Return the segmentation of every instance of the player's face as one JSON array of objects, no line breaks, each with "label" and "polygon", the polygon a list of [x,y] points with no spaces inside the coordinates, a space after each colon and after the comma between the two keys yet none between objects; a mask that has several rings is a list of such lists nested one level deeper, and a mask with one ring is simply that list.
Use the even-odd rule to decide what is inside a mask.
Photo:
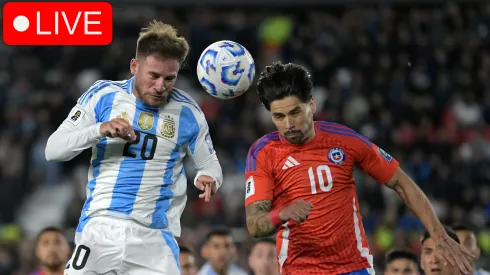
[{"label": "player's face", "polygon": [[277,268],[277,262],[275,246],[269,243],[257,243],[253,248],[250,254],[248,261],[249,261],[249,265],[253,271],[257,275],[268,275],[279,274]]},{"label": "player's face", "polygon": [[481,251],[479,247],[478,246],[475,234],[471,231],[467,230],[457,230],[456,233],[461,242],[461,243],[469,252],[474,253],[472,254],[476,256],[476,258],[469,258],[470,262],[471,261],[474,265],[476,260],[480,257]]},{"label": "player's face", "polygon": [[36,255],[39,260],[41,265],[47,267],[48,269],[55,270],[63,268],[69,257],[70,249],[68,244],[66,240],[63,235],[57,232],[45,232],[40,236],[36,250]]},{"label": "player's face", "polygon": [[302,144],[312,139],[314,133],[313,124],[313,115],[317,109],[313,99],[305,103],[295,96],[290,96],[279,100],[272,101],[270,106],[272,118],[272,120],[283,137],[293,144]]},{"label": "player's face", "polygon": [[152,106],[159,106],[165,103],[169,94],[174,86],[180,68],[180,64],[175,58],[165,58],[155,55],[151,55],[146,57],[140,57],[131,60],[130,69],[131,67],[131,73],[135,76],[134,85],[135,85],[134,90],[135,96],[146,104]]},{"label": "player's face", "polygon": [[213,236],[209,241],[206,248],[207,250],[206,257],[212,267],[218,270],[226,269],[233,257],[232,250],[234,244],[233,243],[231,237],[227,236]]},{"label": "player's face", "polygon": [[387,266],[384,274],[387,275],[419,275],[417,264],[412,261],[408,259],[397,259],[393,261]]},{"label": "player's face", "polygon": [[453,269],[450,265],[444,266],[443,262],[436,257],[435,250],[435,241],[429,237],[423,244],[422,248],[421,263],[421,267],[424,271],[426,275],[458,275],[457,270]]},{"label": "player's face", "polygon": [[188,253],[180,253],[179,258],[181,270],[181,275],[196,275],[197,273],[197,267],[194,256]]}]

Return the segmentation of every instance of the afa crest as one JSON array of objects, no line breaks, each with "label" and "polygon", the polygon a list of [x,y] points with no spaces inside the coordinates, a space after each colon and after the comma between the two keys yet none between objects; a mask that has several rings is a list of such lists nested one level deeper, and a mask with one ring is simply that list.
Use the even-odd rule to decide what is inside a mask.
[{"label": "afa crest", "polygon": [[153,114],[145,112],[141,112],[138,119],[138,126],[141,130],[145,131],[149,130],[153,128],[154,116]]},{"label": "afa crest", "polygon": [[162,126],[161,127],[160,132],[164,137],[169,138],[173,138],[175,135],[175,123],[172,117],[167,115],[166,115],[163,120]]}]

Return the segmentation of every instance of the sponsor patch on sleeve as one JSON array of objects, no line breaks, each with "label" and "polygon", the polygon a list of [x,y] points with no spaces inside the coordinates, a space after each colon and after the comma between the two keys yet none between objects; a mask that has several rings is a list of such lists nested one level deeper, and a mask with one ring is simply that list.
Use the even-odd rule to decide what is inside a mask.
[{"label": "sponsor patch on sleeve", "polygon": [[68,122],[75,126],[79,125],[80,122],[85,114],[85,111],[77,107],[75,107],[71,112],[68,118],[67,119]]}]

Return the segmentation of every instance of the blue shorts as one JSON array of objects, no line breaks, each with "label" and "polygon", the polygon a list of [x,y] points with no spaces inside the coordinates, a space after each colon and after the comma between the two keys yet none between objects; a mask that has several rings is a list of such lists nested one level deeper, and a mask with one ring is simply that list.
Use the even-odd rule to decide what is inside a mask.
[{"label": "blue shorts", "polygon": [[370,275],[369,270],[367,269],[360,269],[362,270],[352,271],[354,272],[344,273],[340,275]]}]

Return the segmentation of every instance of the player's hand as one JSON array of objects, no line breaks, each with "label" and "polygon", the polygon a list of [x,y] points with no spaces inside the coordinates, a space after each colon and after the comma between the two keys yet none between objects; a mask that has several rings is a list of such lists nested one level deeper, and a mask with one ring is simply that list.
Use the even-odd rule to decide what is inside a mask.
[{"label": "player's hand", "polygon": [[433,239],[436,241],[436,256],[443,262],[445,266],[448,264],[452,266],[455,269],[460,271],[459,274],[473,274],[473,269],[468,258],[475,258],[475,256],[462,246],[450,237],[449,237],[445,231],[440,236]]},{"label": "player's hand", "polygon": [[279,216],[283,222],[284,221],[294,220],[298,225],[306,220],[310,214],[311,209],[313,208],[313,203],[302,200],[298,200],[296,201],[284,208],[279,212]]},{"label": "player's hand", "polygon": [[199,198],[204,198],[206,202],[210,201],[211,196],[215,194],[217,190],[216,185],[216,181],[211,177],[206,175],[202,175],[200,176],[199,176],[195,183],[196,187],[202,191],[204,191],[205,192],[201,194],[200,193]]},{"label": "player's hand", "polygon": [[100,127],[100,134],[104,137],[109,137],[113,138],[118,137],[123,139],[126,141],[131,142],[135,140],[136,136],[134,130],[130,124],[126,120],[119,118],[115,118],[110,121],[102,123]]}]

